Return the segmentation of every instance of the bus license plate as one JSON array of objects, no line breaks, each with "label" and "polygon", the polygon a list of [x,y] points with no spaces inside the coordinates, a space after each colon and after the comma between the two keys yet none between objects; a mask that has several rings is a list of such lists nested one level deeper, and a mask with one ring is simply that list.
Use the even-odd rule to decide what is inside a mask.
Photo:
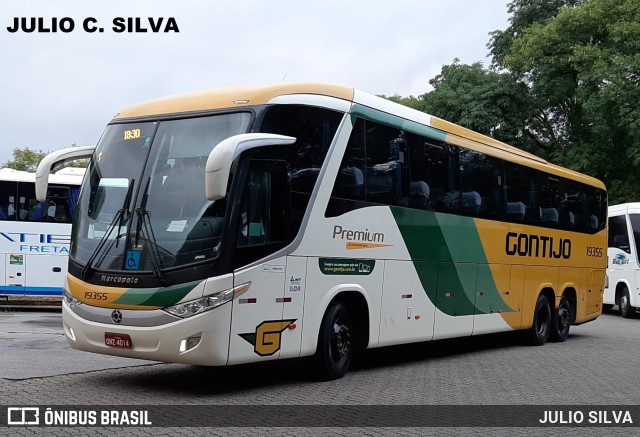
[{"label": "bus license plate", "polygon": [[112,347],[129,349],[132,348],[132,342],[130,336],[127,334],[105,333],[105,345]]}]

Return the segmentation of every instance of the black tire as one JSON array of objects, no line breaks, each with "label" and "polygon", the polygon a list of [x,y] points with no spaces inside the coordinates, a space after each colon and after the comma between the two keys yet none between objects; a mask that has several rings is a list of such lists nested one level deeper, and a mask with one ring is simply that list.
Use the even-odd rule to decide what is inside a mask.
[{"label": "black tire", "polygon": [[567,339],[570,330],[571,322],[573,318],[571,310],[571,306],[568,299],[563,295],[557,310],[553,311],[552,323],[549,335],[549,340],[556,342],[563,342]]},{"label": "black tire", "polygon": [[635,316],[635,308],[630,305],[629,294],[628,288],[625,286],[621,291],[621,293],[618,304],[620,313],[622,317],[627,318],[631,318]]},{"label": "black tire", "polygon": [[528,334],[530,344],[537,346],[541,346],[545,344],[550,334],[552,323],[552,313],[548,298],[542,293],[538,298],[535,306],[533,324],[531,328],[529,329]]},{"label": "black tire", "polygon": [[352,318],[348,309],[343,303],[337,302],[330,306],[324,316],[320,329],[317,350],[314,358],[318,376],[324,380],[329,380],[338,379],[345,375],[352,359],[354,343],[354,327]]}]

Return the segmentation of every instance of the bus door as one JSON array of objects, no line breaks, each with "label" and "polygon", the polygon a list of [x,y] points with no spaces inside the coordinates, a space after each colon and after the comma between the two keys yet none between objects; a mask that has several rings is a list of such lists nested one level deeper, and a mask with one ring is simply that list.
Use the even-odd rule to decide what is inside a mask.
[{"label": "bus door", "polygon": [[306,281],[307,261],[307,257],[295,257],[291,256],[287,258],[283,305],[283,325],[286,324],[286,328],[281,335],[282,340],[281,345],[280,358],[291,358],[300,356],[302,340],[303,322],[302,318],[304,307]]},{"label": "bus door", "polygon": [[246,268],[239,267],[234,274],[234,287],[250,284],[246,291],[234,299],[233,304],[229,359],[229,364],[241,362],[266,360],[279,358],[281,349],[289,339],[288,332],[298,317],[293,316],[285,318],[282,313],[285,302],[285,286],[287,271],[287,256],[270,256],[288,243],[290,190],[286,162],[269,160],[251,160],[248,176],[239,210],[239,221],[236,250],[234,254],[236,265],[250,265]]},{"label": "bus door", "polygon": [[244,284],[249,284],[249,289],[234,299],[233,303],[229,358],[228,364],[234,364],[242,362],[278,359],[281,346],[282,332],[289,327],[282,319],[286,268],[286,257],[279,257],[266,263],[236,272],[234,276],[234,286],[238,287]]}]

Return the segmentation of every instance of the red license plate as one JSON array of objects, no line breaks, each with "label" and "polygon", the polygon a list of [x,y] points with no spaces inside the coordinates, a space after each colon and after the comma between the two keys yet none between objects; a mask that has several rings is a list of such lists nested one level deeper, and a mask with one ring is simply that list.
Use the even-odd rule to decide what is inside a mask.
[{"label": "red license plate", "polygon": [[129,349],[133,347],[131,339],[129,335],[127,334],[105,333],[105,345],[112,347]]}]

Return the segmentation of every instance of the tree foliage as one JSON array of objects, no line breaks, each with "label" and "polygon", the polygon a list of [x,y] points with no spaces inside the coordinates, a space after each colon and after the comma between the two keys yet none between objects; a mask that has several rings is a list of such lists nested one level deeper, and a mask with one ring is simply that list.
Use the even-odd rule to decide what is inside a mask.
[{"label": "tree foliage", "polygon": [[433,90],[408,101],[398,95],[393,98],[397,101],[446,119],[537,154],[552,161],[602,179],[609,188],[610,203],[640,200],[640,0],[513,0],[507,6],[510,16],[508,29],[491,32],[488,46],[492,61],[489,68],[484,68],[480,62],[465,66],[456,59],[452,64],[443,66],[440,74],[429,82]]},{"label": "tree foliage", "polygon": [[586,0],[576,7],[562,7],[555,18],[543,24],[536,23],[529,27],[521,37],[515,39],[509,53],[504,58],[504,64],[523,82],[527,83],[542,112],[550,119],[552,130],[543,134],[556,141],[553,159],[559,163],[600,178],[609,185],[611,198],[614,202],[640,200],[640,43],[640,0]]},{"label": "tree foliage", "polygon": [[441,73],[429,81],[434,91],[423,95],[423,109],[427,112],[448,120],[454,120],[458,123],[477,132],[494,137],[507,143],[513,144],[517,143],[521,148],[538,153],[543,152],[533,137],[528,134],[527,127],[524,122],[530,109],[526,86],[522,83],[517,82],[513,76],[485,70],[480,62],[469,65],[460,64],[458,59],[454,59],[454,64],[443,66]]},{"label": "tree foliage", "polygon": [[511,15],[509,19],[510,26],[504,30],[498,30],[488,33],[491,37],[487,46],[490,50],[490,54],[492,58],[492,66],[495,68],[504,68],[504,58],[510,51],[515,39],[522,36],[527,29],[535,24],[544,24],[554,19],[561,7],[573,7],[581,3],[584,0],[513,0],[507,6],[507,11]]},{"label": "tree foliage", "polygon": [[4,167],[24,171],[35,172],[38,164],[46,155],[47,153],[40,150],[39,151],[33,150],[27,147],[23,149],[19,148],[14,148],[13,153],[13,159],[6,162],[1,166]]},{"label": "tree foliage", "polygon": [[[48,153],[41,150],[36,151],[28,147],[24,148],[14,148],[13,152],[13,159],[4,163],[1,167],[30,172],[35,172],[39,163]],[[56,167],[56,170],[67,167],[88,167],[88,160],[78,160],[76,161],[68,162]]]}]

